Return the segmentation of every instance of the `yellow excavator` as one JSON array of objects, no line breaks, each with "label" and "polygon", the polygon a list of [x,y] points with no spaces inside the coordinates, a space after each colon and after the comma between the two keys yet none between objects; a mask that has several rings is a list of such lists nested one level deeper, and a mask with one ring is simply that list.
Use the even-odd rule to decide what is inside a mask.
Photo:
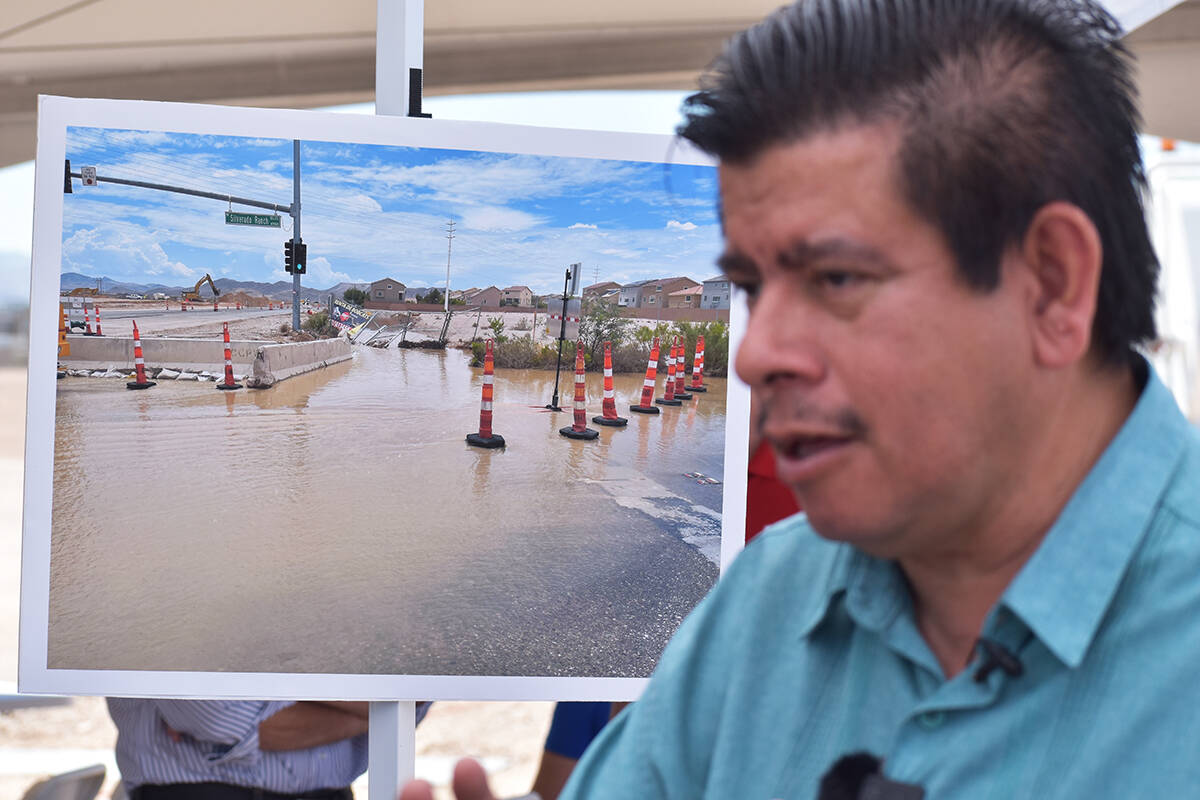
[{"label": "yellow excavator", "polygon": [[211,288],[215,299],[220,293],[212,279],[210,274],[206,273],[195,285],[192,290],[184,289],[181,294],[181,300],[188,302],[200,302],[202,299],[200,295],[200,290],[203,284],[207,282]]},{"label": "yellow excavator", "polygon": [[100,291],[101,279],[97,279],[97,284],[95,288],[85,287],[78,287],[67,292],[65,296],[98,296]]}]

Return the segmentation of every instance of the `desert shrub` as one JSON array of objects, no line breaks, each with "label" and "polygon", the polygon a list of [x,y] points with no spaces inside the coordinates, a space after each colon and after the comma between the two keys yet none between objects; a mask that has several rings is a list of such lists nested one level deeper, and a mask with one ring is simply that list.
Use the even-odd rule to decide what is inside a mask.
[{"label": "desert shrub", "polygon": [[505,321],[500,317],[489,317],[487,325],[491,332],[493,338],[497,344],[502,343],[507,341],[508,337],[504,335],[505,325]]},{"label": "desert shrub", "polygon": [[338,335],[338,331],[329,321],[328,312],[323,311],[307,317],[302,321],[301,329],[321,338],[331,338]]},{"label": "desert shrub", "polygon": [[[495,368],[518,369],[554,369],[557,353],[557,346],[537,345],[530,336],[508,337],[504,342],[497,342],[493,348],[493,360]],[[482,366],[486,348],[485,341],[477,341],[471,344],[472,358],[471,366]],[[563,355],[565,364],[568,356],[568,349],[565,345]],[[570,350],[570,359],[574,358],[574,351]]]}]

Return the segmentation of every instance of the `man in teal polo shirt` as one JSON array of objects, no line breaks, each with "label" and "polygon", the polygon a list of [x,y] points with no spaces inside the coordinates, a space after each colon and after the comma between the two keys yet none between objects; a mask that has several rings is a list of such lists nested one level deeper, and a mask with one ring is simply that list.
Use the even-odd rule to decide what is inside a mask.
[{"label": "man in teal polo shirt", "polygon": [[[1154,339],[1153,298],[1158,269],[1143,218],[1141,166],[1129,60],[1112,17],[1088,0],[801,0],[732,40],[692,99],[681,135],[719,158],[725,273],[747,293],[751,317],[735,365],[765,408],[763,431],[776,453],[779,474],[806,511],[761,534],[678,631],[642,698],[610,725],[584,757],[563,797],[582,798],[1180,798],[1200,791],[1200,437],[1136,349]],[[477,765],[464,763],[455,782],[460,800],[489,796]]]}]

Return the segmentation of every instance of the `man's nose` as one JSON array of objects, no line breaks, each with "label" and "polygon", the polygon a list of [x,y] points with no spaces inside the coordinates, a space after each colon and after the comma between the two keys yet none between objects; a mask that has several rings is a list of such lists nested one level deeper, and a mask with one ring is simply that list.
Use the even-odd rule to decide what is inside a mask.
[{"label": "man's nose", "polygon": [[738,349],[736,367],[739,377],[752,387],[764,388],[783,379],[817,383],[824,375],[824,361],[821,355],[815,323],[811,311],[805,308],[803,303],[788,292],[765,287],[760,288],[758,298],[750,305],[747,329]]}]

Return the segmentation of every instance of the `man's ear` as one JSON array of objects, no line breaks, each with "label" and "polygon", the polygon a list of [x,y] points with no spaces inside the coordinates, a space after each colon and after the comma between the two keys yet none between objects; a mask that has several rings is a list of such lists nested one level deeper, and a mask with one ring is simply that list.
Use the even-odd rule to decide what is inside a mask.
[{"label": "man's ear", "polygon": [[1065,367],[1084,358],[1090,349],[1092,324],[1095,315],[1103,254],[1099,233],[1091,219],[1077,206],[1061,201],[1048,204],[1039,210],[1029,225],[1021,247],[1023,260],[1031,278],[1030,318],[1035,358],[1040,365],[1048,367]]}]

